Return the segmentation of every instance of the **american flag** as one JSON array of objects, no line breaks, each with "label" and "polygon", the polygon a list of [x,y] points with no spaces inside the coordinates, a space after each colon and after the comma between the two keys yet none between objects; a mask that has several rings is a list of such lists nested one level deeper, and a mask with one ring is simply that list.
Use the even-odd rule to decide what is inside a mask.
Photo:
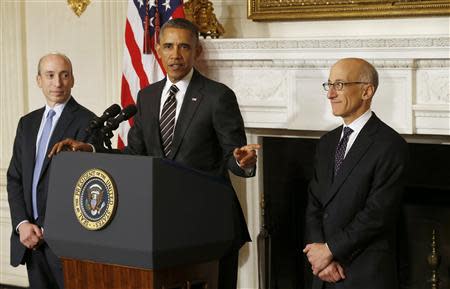
[{"label": "american flag", "polygon": [[[165,77],[165,72],[159,60],[156,56],[155,43],[160,27],[167,21],[172,18],[184,18],[183,4],[183,0],[129,0],[128,5],[128,11],[125,30],[125,45],[123,63],[123,68],[121,90],[121,106],[125,107],[131,104],[135,104],[137,99],[137,93],[143,88]],[[119,128],[118,133],[118,147],[123,148],[127,143],[127,136],[128,132],[134,121],[131,119],[127,122],[123,122]]]}]

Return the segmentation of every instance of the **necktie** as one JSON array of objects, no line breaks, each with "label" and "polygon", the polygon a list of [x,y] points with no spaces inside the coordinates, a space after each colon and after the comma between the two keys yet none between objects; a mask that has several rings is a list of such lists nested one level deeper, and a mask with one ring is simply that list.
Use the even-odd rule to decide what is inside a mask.
[{"label": "necktie", "polygon": [[177,102],[175,96],[179,90],[176,85],[172,85],[169,90],[169,96],[165,102],[162,111],[160,119],[160,127],[161,139],[163,148],[164,156],[168,156],[170,152],[173,138],[175,123],[175,118],[176,108]]},{"label": "necktie", "polygon": [[37,194],[37,187],[39,180],[43,163],[47,153],[48,142],[50,135],[52,127],[53,117],[55,114],[55,110],[50,110],[47,115],[46,119],[38,145],[38,149],[37,151],[35,163],[33,176],[32,191],[32,196],[33,216],[35,220],[39,217],[38,213]]},{"label": "necktie", "polygon": [[352,129],[348,127],[344,127],[344,134],[337,147],[335,157],[335,165],[334,176],[336,176],[338,171],[340,168],[343,162],[347,145],[349,138],[350,134],[354,131]]}]

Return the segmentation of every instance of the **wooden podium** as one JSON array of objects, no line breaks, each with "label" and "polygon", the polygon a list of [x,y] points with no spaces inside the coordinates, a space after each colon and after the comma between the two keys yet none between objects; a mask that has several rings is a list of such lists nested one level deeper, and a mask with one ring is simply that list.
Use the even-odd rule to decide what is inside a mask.
[{"label": "wooden podium", "polygon": [[[218,260],[230,249],[237,230],[233,222],[233,210],[234,192],[230,185],[222,180],[181,166],[171,161],[150,157],[109,154],[76,152],[59,154],[52,160],[45,225],[45,239],[54,252],[62,259],[66,289],[84,288],[195,289],[217,289]],[[106,223],[95,219],[114,202],[115,208],[111,214],[103,213],[110,218]],[[97,184],[99,171],[107,174],[111,183],[106,182],[104,187]],[[86,228],[86,218],[95,226],[102,225],[101,229]]]}]

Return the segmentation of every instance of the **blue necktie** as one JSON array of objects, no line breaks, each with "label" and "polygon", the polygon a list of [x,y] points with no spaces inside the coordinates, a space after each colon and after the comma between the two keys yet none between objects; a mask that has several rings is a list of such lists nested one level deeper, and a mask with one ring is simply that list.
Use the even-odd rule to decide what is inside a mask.
[{"label": "blue necktie", "polygon": [[38,184],[41,172],[43,163],[45,159],[47,152],[48,143],[50,135],[52,128],[53,117],[55,114],[55,110],[49,110],[46,119],[38,145],[38,147],[34,169],[33,177],[32,190],[32,198],[33,212],[33,216],[35,220],[38,218],[37,189]]},{"label": "blue necktie", "polygon": [[344,134],[337,147],[335,157],[335,165],[334,176],[336,176],[338,171],[340,168],[342,164],[345,157],[345,153],[350,134],[354,131],[349,127],[344,127]]}]

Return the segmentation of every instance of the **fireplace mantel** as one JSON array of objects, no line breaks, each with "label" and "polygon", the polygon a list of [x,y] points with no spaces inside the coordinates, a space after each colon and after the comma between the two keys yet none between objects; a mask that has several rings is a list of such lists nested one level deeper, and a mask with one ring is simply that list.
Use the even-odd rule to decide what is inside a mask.
[{"label": "fireplace mantel", "polygon": [[198,67],[211,77],[227,84],[236,92],[246,126],[250,128],[263,128],[314,131],[327,131],[339,124],[339,119],[333,116],[321,84],[327,80],[330,66],[339,58],[348,57],[359,57],[367,59],[375,65],[380,74],[380,85],[373,102],[373,110],[385,121],[402,134],[423,134],[450,135],[450,37],[405,37],[353,38],[339,39],[333,38],[297,39],[236,39],[204,40],[204,56]]}]

